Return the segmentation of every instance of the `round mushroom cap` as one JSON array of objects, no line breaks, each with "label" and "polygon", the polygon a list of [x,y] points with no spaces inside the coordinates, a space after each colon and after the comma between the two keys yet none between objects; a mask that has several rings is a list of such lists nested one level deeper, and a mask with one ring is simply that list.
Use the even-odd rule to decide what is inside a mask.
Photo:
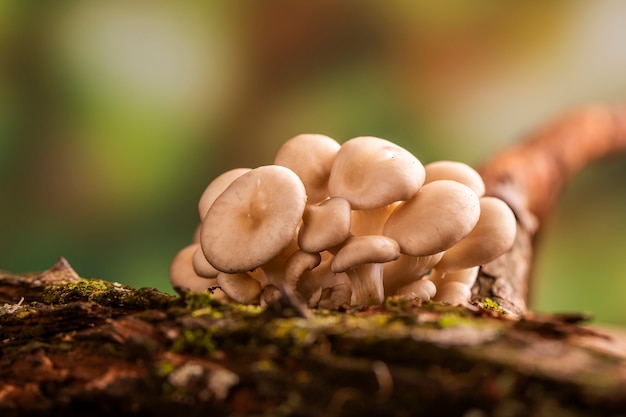
[{"label": "round mushroom cap", "polygon": [[261,283],[245,272],[231,274],[220,272],[217,277],[217,282],[221,289],[233,300],[239,303],[244,304],[256,303],[262,291]]},{"label": "round mushroom cap", "polygon": [[298,250],[289,257],[285,263],[284,271],[285,281],[295,289],[297,282],[304,272],[313,269],[319,265],[321,261],[321,255],[318,253],[310,253]]},{"label": "round mushroom cap", "polygon": [[408,297],[416,297],[424,301],[428,301],[435,296],[437,290],[435,284],[431,281],[427,279],[418,279],[402,287],[397,290],[396,294]]},{"label": "round mushroom cap", "polygon": [[328,199],[317,205],[307,205],[303,214],[303,222],[300,228],[298,238],[298,244],[303,251],[314,253],[323,251],[336,246],[340,244],[348,238],[350,234],[351,218],[351,210],[350,205],[347,200],[338,197]]},{"label": "round mushroom cap", "polygon": [[424,185],[439,180],[451,180],[459,182],[471,188],[479,197],[483,196],[485,192],[485,186],[482,178],[478,172],[468,165],[464,163],[455,161],[442,160],[429,163],[424,166],[426,175]]},{"label": "round mushroom cap", "polygon": [[395,260],[400,256],[400,249],[397,242],[390,238],[378,235],[370,235],[366,236],[356,236],[350,237],[336,254],[331,264],[331,270],[336,273],[339,272],[345,272],[361,265],[373,263],[383,263]]},{"label": "round mushroom cap", "polygon": [[480,205],[478,196],[467,186],[452,180],[440,180],[424,185],[412,199],[400,204],[391,215],[384,226],[383,234],[397,241],[400,246],[402,253],[419,257],[434,255],[451,247],[469,233],[474,227],[478,221],[480,213]]},{"label": "round mushroom cap", "polygon": [[513,212],[505,202],[495,197],[481,197],[480,202],[480,217],[474,229],[465,237],[445,252],[442,258],[435,266],[440,271],[454,271],[484,264],[492,261],[510,249],[513,245],[517,228],[517,223]]},{"label": "round mushroom cap", "polygon": [[274,164],[286,167],[293,171],[299,176],[305,187],[307,194],[309,204],[319,203],[328,197],[328,181],[332,164],[341,145],[333,139],[327,136],[319,134],[301,134],[290,139],[284,143],[279,149],[274,160]]},{"label": "round mushroom cap", "polygon": [[418,159],[407,150],[387,140],[374,137],[358,137],[349,140],[342,145],[338,152],[332,167],[328,184],[330,197],[342,197],[349,201],[352,208],[357,210],[378,208],[398,201],[410,199],[419,189],[423,183],[425,176],[424,168]]},{"label": "round mushroom cap", "polygon": [[198,208],[201,222],[208,210],[217,198],[233,181],[242,175],[250,171],[250,168],[236,168],[223,173],[217,177],[206,187],[199,200]]},{"label": "round mushroom cap", "polygon": [[249,271],[266,263],[288,246],[295,235],[303,214],[306,203],[306,194],[304,186],[298,176],[288,168],[274,165],[268,165],[254,169],[236,179],[215,201],[207,213],[202,224],[201,237],[201,245],[206,258],[216,269],[229,273]]},{"label": "round mushroom cap", "polygon": [[194,254],[198,247],[198,244],[190,244],[179,251],[172,260],[169,270],[169,279],[172,286],[177,292],[202,292],[207,290],[211,287],[216,286],[216,280],[203,277],[197,274],[193,268],[192,261]]},{"label": "round mushroom cap", "polygon": [[468,286],[460,282],[451,281],[437,287],[436,293],[433,298],[436,301],[448,303],[454,305],[462,305],[467,303],[471,297],[471,291]]},{"label": "round mushroom cap", "polygon": [[195,244],[196,248],[192,258],[192,265],[195,272],[200,276],[208,278],[214,278],[218,276],[219,271],[214,267],[207,261],[201,248],[199,243]]}]

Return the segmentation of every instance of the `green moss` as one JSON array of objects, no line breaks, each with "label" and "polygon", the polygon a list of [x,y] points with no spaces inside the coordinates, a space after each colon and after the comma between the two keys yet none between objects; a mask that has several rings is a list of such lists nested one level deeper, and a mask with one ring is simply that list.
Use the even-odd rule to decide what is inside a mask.
[{"label": "green moss", "polygon": [[486,299],[482,301],[482,306],[487,309],[490,310],[494,311],[501,314],[505,314],[506,312],[498,303],[490,298],[484,298]]},{"label": "green moss", "polygon": [[197,293],[198,292],[190,292],[185,294],[183,300],[186,307],[193,310],[205,308],[210,308],[221,307],[222,304],[210,291]]},{"label": "green moss", "polygon": [[208,354],[215,352],[217,348],[216,343],[213,337],[213,331],[209,329],[197,329],[193,330],[189,329],[185,329],[173,342],[170,350],[175,353],[189,353],[201,355]]},{"label": "green moss", "polygon": [[134,289],[130,287],[115,283],[94,279],[81,279],[81,280],[60,285],[55,285],[45,288],[42,297],[43,301],[48,304],[65,304],[76,301],[91,301],[103,305],[132,309],[145,309],[149,308],[164,309],[171,305],[177,298],[163,293],[155,289],[151,288],[146,288]]},{"label": "green moss", "polygon": [[444,313],[437,319],[437,324],[440,328],[444,329],[452,327],[461,326],[475,325],[475,321],[463,315],[455,313]]}]

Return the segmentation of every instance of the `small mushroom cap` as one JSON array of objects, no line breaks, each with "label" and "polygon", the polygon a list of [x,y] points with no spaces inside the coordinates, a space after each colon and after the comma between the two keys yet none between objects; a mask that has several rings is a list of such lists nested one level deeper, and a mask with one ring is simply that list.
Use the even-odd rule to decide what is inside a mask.
[{"label": "small mushroom cap", "polygon": [[510,249],[513,245],[517,228],[517,223],[513,213],[506,203],[495,197],[481,197],[480,202],[480,217],[474,229],[465,237],[445,252],[441,260],[437,263],[436,268],[442,271],[454,271],[484,264],[492,261]]},{"label": "small mushroom cap", "polygon": [[257,302],[262,289],[260,282],[245,272],[231,274],[220,272],[217,277],[217,283],[226,295],[236,302],[243,304],[249,304]]},{"label": "small mushroom cap", "polygon": [[305,187],[307,193],[309,204],[315,204],[320,202],[328,197],[328,180],[330,175],[330,171],[336,155],[341,145],[333,139],[327,136],[319,134],[301,134],[290,139],[284,143],[279,149],[274,160],[274,164],[283,166],[288,168],[295,172],[301,179]]},{"label": "small mushroom cap", "polygon": [[169,277],[172,287],[178,292],[202,292],[217,285],[216,280],[202,277],[197,274],[193,268],[192,261],[193,256],[199,245],[197,244],[192,244],[185,247],[178,252],[173,259],[170,265],[169,272]]},{"label": "small mushroom cap", "polygon": [[468,165],[464,163],[455,161],[442,160],[429,163],[424,166],[426,175],[424,185],[439,180],[451,180],[459,182],[471,188],[479,197],[483,196],[485,192],[485,186],[482,178],[478,172]]},{"label": "small mushroom cap", "polygon": [[321,261],[321,255],[318,253],[309,253],[301,250],[298,250],[289,257],[285,263],[285,281],[294,288],[295,288],[298,281],[305,271],[313,269],[319,265]]},{"label": "small mushroom cap", "polygon": [[400,249],[397,242],[390,238],[378,235],[370,235],[368,236],[354,236],[349,238],[335,256],[331,264],[331,270],[334,272],[345,272],[358,266],[373,263],[385,263],[397,259],[400,255]]},{"label": "small mushroom cap", "polygon": [[403,296],[410,297],[415,297],[419,298],[424,301],[428,301],[434,297],[437,290],[435,285],[432,281],[425,279],[418,279],[398,289],[396,293]]},{"label": "small mushroom cap", "polygon": [[207,213],[202,224],[201,237],[201,245],[207,260],[218,270],[230,273],[249,271],[266,263],[278,254],[290,244],[300,223],[306,202],[306,195],[304,186],[296,174],[289,169],[281,166],[270,165],[256,168],[236,179],[215,201]]},{"label": "small mushroom cap", "polygon": [[471,296],[471,292],[470,288],[466,285],[460,282],[451,281],[437,287],[437,291],[433,299],[436,301],[445,302],[454,305],[461,305],[465,304],[470,300]]},{"label": "small mushroom cap", "polygon": [[200,218],[202,220],[213,203],[222,192],[236,179],[251,170],[248,168],[236,168],[223,173],[214,179],[205,189],[200,198],[198,206]]},{"label": "small mushroom cap", "polygon": [[412,199],[401,204],[396,208],[387,221],[383,231],[384,235],[390,237],[399,243],[402,253],[419,257],[433,255],[449,248],[466,236],[474,227],[478,221],[480,210],[479,197],[468,187],[455,181],[447,180],[440,180],[424,185]]},{"label": "small mushroom cap", "polygon": [[219,271],[210,264],[205,257],[201,247],[199,243],[195,245],[197,248],[194,253],[192,259],[192,265],[195,272],[200,276],[208,278],[214,278],[218,276]]},{"label": "small mushroom cap", "polygon": [[307,205],[303,214],[303,222],[300,228],[298,238],[298,243],[301,249],[307,252],[321,252],[325,250],[336,246],[340,244],[348,238],[350,234],[351,216],[351,210],[350,205],[347,200],[338,197],[328,199],[317,205]]},{"label": "small mushroom cap", "polygon": [[443,271],[439,269],[434,268],[431,273],[425,278],[431,281],[437,286],[439,286],[449,282],[458,282],[462,283],[470,288],[473,286],[477,278],[480,266],[475,266],[468,268],[462,269],[450,272]]},{"label": "small mushroom cap", "polygon": [[349,140],[342,145],[337,154],[331,170],[328,186],[330,197],[342,197],[349,201],[352,209],[371,209],[384,206],[396,201],[408,200],[416,193],[423,183],[425,176],[424,167],[417,158],[405,149],[384,139],[373,137],[358,137]]}]

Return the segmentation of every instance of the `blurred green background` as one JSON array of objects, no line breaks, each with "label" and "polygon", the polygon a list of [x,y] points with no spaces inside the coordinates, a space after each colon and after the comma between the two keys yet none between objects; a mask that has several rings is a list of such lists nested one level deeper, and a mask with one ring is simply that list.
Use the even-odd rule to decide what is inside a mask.
[{"label": "blurred green background", "polygon": [[[233,167],[253,167],[270,163],[281,142],[301,132],[325,133],[341,142],[358,135],[378,135],[403,145],[425,163],[439,159],[456,159],[475,165],[547,120],[576,105],[592,102],[621,102],[626,96],[626,2],[615,0],[580,2],[562,0],[517,2],[463,0],[455,2],[397,1],[316,1],[210,2],[188,1],[46,1],[0,0],[0,268],[18,273],[49,268],[60,255],[66,257],[79,274],[140,286],[153,286],[171,293],[166,272],[173,255],[189,242],[198,220],[196,203],[205,186],[218,174]],[[602,323],[626,324],[626,189],[626,158],[603,162],[584,172],[568,187],[555,214],[545,228],[533,288],[533,308],[542,311],[590,311]]]}]

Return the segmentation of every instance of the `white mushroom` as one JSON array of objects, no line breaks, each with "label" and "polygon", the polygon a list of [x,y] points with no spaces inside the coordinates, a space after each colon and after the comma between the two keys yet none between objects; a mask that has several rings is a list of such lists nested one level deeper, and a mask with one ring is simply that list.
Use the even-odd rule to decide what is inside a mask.
[{"label": "white mushroom", "polygon": [[256,168],[239,177],[217,198],[208,211],[202,223],[201,238],[201,245],[206,258],[215,268],[223,272],[232,273],[250,271],[268,262],[289,246],[297,232],[306,202],[306,195],[303,183],[294,172],[287,168],[273,165]]},{"label": "white mushroom", "polygon": [[312,270],[320,264],[321,260],[321,255],[318,253],[310,253],[299,250],[290,255],[285,264],[285,270],[284,275],[285,282],[295,290],[299,279],[303,275],[305,271]]},{"label": "white mushroom", "polygon": [[221,289],[233,300],[242,304],[252,304],[257,303],[262,290],[260,282],[255,279],[247,273],[243,272],[231,274],[220,272],[217,277],[217,282]]},{"label": "white mushroom", "polygon": [[424,181],[425,175],[424,168],[418,159],[407,150],[395,144],[384,139],[373,137],[360,137],[351,139],[344,143],[338,151],[332,166],[328,183],[330,197],[342,197],[349,201],[352,208],[358,210],[379,208],[397,201],[410,199],[418,190]]},{"label": "white mushroom", "polygon": [[283,166],[288,168],[295,172],[301,179],[306,189],[309,204],[315,204],[320,202],[328,197],[328,181],[330,174],[331,167],[337,153],[340,148],[340,144],[330,137],[318,134],[302,134],[292,138],[284,143],[279,149],[274,160],[274,164]]},{"label": "white mushroom", "polygon": [[419,257],[403,254],[396,260],[384,264],[384,274],[383,279],[386,296],[396,294],[399,289],[419,280],[428,273],[431,269],[443,257],[443,251],[433,255]]},{"label": "white mushroom", "polygon": [[350,236],[351,210],[348,200],[338,197],[328,199],[317,205],[307,205],[303,214],[303,222],[300,228],[298,238],[298,245],[304,251],[312,253],[318,253],[333,247],[338,246]]},{"label": "white mushroom", "polygon": [[217,280],[203,277],[197,274],[192,265],[192,259],[196,250],[200,246],[197,244],[190,244],[179,251],[172,260],[169,270],[169,278],[172,286],[178,293],[193,292],[202,292],[208,290],[209,288],[217,286]]},{"label": "white mushroom", "polygon": [[214,278],[218,276],[219,271],[209,263],[205,256],[199,243],[195,244],[196,248],[192,258],[192,265],[195,272],[200,276],[207,278]]},{"label": "white mushroom", "polygon": [[431,281],[437,289],[436,294],[432,299],[458,305],[467,303],[470,299],[471,295],[471,289],[475,282],[479,271],[479,266],[476,266],[468,268],[462,269],[452,272],[447,272],[434,268],[431,274],[426,277],[426,280]]},{"label": "white mushroom", "polygon": [[426,175],[424,185],[439,180],[451,180],[459,182],[469,187],[480,197],[484,195],[485,191],[485,186],[481,176],[478,172],[468,165],[464,163],[455,161],[442,160],[429,163],[424,166]]},{"label": "white mushroom", "polygon": [[440,180],[424,185],[412,199],[402,203],[396,208],[387,221],[383,231],[384,235],[396,240],[400,246],[402,253],[418,257],[433,255],[450,248],[468,234],[474,227],[478,221],[480,210],[479,197],[468,187],[452,180]]},{"label": "white mushroom", "polygon": [[208,210],[220,194],[236,179],[251,170],[248,168],[236,168],[231,170],[230,170],[223,173],[214,179],[204,190],[199,200],[198,208],[201,222],[202,221]]},{"label": "white mushroom", "polygon": [[428,301],[434,297],[437,291],[437,289],[434,283],[427,279],[423,278],[414,281],[407,285],[402,287],[397,290],[396,294],[406,297],[417,298],[421,299],[423,301]]},{"label": "white mushroom", "polygon": [[484,264],[492,261],[510,249],[514,242],[517,226],[515,216],[506,203],[495,197],[481,197],[480,202],[480,217],[476,225],[470,233],[449,249],[445,253],[435,268],[442,271],[454,271]]},{"label": "white mushroom", "polygon": [[356,236],[348,239],[334,257],[331,266],[332,272],[345,272],[350,279],[354,303],[360,305],[366,305],[381,304],[384,299],[383,274],[383,263],[391,261],[398,258],[400,254],[398,243],[391,239],[384,236],[372,235],[374,236]]}]

